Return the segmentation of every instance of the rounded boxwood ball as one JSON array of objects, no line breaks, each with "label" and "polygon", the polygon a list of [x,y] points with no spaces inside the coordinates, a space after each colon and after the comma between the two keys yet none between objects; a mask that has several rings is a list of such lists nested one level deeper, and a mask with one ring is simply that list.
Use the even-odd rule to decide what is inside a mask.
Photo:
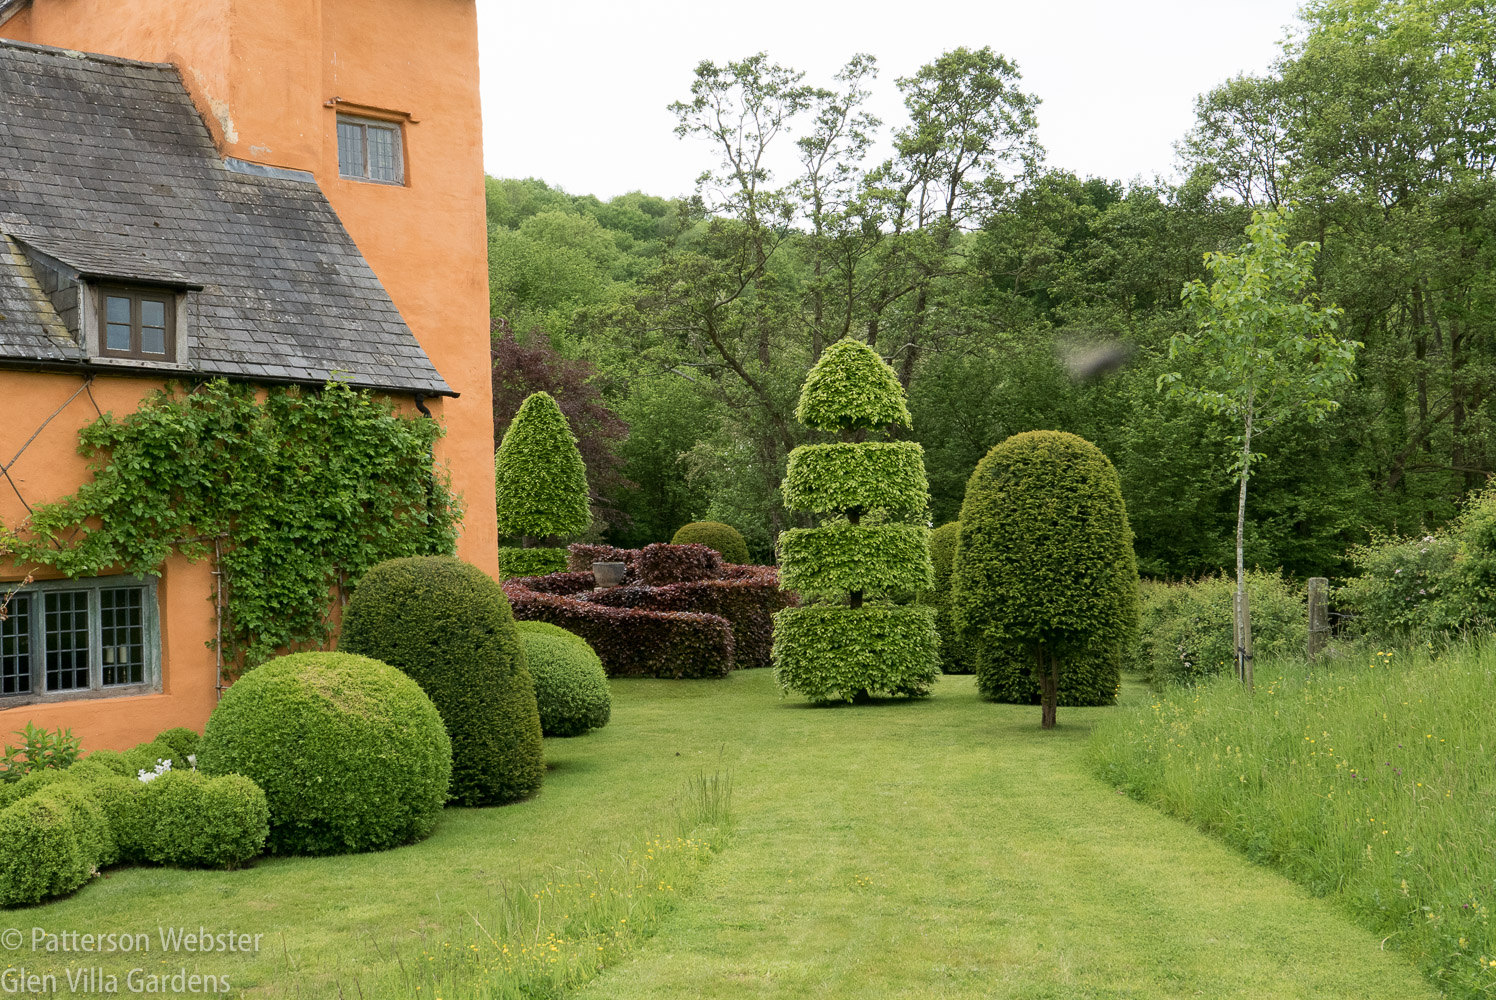
[{"label": "rounded boxwood ball", "polygon": [[534,683],[542,730],[545,736],[558,737],[576,736],[608,724],[611,712],[611,698],[608,680],[601,661],[588,643],[577,634],[545,622],[521,621],[517,625]]},{"label": "rounded boxwood ball", "polygon": [[750,556],[745,539],[737,529],[725,523],[713,521],[699,521],[684,525],[675,534],[671,541],[674,545],[702,544],[718,552],[725,562],[733,564],[747,564]]},{"label": "rounded boxwood ball", "polygon": [[544,771],[540,723],[534,689],[508,601],[500,585],[481,569],[450,556],[394,559],[377,565],[364,575],[345,611],[339,650],[380,659],[412,677],[434,702],[452,740],[454,762],[450,796],[460,804],[472,806],[502,803],[530,795],[540,788]]},{"label": "rounded boxwood ball", "polygon": [[270,813],[269,851],[286,854],[330,854],[384,849],[422,839],[432,831],[445,802],[452,770],[452,745],[433,703],[413,680],[383,662],[347,653],[316,652],[287,655],[249,671],[228,689],[211,716],[197,754],[198,768],[208,775],[242,774],[264,790]]}]

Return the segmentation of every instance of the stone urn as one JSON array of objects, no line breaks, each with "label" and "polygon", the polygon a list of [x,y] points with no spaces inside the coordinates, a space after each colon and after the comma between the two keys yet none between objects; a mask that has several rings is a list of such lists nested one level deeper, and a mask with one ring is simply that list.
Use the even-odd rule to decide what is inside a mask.
[{"label": "stone urn", "polygon": [[592,570],[595,582],[595,590],[601,590],[619,586],[623,581],[627,565],[623,562],[612,562],[600,561],[592,563]]}]

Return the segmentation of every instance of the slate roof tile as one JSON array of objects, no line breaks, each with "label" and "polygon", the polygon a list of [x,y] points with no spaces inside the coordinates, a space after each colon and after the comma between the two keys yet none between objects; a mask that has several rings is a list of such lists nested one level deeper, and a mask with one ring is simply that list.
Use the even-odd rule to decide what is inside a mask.
[{"label": "slate roof tile", "polygon": [[198,372],[243,378],[272,377],[320,384],[333,374],[361,386],[432,394],[450,392],[315,183],[233,170],[220,158],[174,67],[0,41],[0,277],[0,362],[77,361],[81,353],[30,269],[21,242],[77,272],[203,287],[191,295],[190,363]]}]

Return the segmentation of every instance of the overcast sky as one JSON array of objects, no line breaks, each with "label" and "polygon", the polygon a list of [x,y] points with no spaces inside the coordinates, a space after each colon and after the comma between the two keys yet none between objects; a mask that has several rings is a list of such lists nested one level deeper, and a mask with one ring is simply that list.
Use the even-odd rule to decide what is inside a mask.
[{"label": "overcast sky", "polygon": [[604,199],[635,189],[664,196],[688,193],[698,173],[717,164],[709,148],[675,137],[667,104],[688,98],[695,65],[704,58],[722,62],[764,50],[776,61],[806,71],[806,82],[825,85],[850,55],[861,50],[877,57],[880,69],[871,108],[889,127],[903,121],[895,81],[949,48],[991,46],[1019,64],[1025,88],[1041,97],[1039,137],[1051,166],[1121,180],[1173,174],[1175,141],[1191,126],[1194,97],[1237,72],[1262,72],[1272,61],[1301,0],[905,0],[761,0],[728,4],[705,0],[565,0],[519,3],[479,0],[485,163],[488,174],[504,177],[537,176],[574,194],[593,193]]}]

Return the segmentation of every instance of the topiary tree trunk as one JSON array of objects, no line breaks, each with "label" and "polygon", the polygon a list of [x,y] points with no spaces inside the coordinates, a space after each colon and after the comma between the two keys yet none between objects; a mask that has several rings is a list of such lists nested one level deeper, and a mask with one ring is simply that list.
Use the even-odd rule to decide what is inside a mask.
[{"label": "topiary tree trunk", "polygon": [[866,344],[849,339],[830,346],[807,378],[796,415],[807,426],[840,434],[841,442],[797,447],[791,454],[783,489],[788,509],[824,516],[821,527],[785,531],[779,538],[781,585],[814,603],[777,612],[772,656],[776,679],[784,691],[797,691],[817,701],[846,700],[878,694],[923,696],[939,674],[939,642],[930,607],[893,603],[894,598],[914,596],[934,586],[926,526],[896,519],[923,517],[929,503],[922,448],[917,442],[866,442],[869,429],[910,425],[902,389],[893,370]]}]

